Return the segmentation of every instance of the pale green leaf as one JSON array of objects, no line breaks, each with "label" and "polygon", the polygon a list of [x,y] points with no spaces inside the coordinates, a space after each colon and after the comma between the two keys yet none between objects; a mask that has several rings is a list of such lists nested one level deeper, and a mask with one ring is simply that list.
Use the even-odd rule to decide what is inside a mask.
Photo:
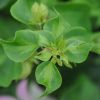
[{"label": "pale green leaf", "polygon": [[45,49],[40,52],[39,53],[35,58],[36,58],[42,61],[46,61],[50,60],[50,59],[52,55],[52,54],[49,50]]},{"label": "pale green leaf", "polygon": [[25,24],[31,24],[31,21],[33,17],[32,15],[31,8],[33,4],[33,1],[35,0],[17,0],[15,4],[11,7],[11,13],[13,17],[19,21],[20,21]]},{"label": "pale green leaf", "polygon": [[20,30],[22,31],[18,31],[17,30],[16,35],[14,40],[10,42],[6,42],[2,43],[3,47],[5,51],[5,52],[10,59],[16,62],[22,62],[26,60],[33,55],[35,51],[38,47],[38,34],[36,34],[36,32],[29,30]]},{"label": "pale green leaf", "polygon": [[91,44],[84,41],[80,40],[77,38],[71,38],[67,40],[66,52],[65,55],[69,58],[67,59],[71,62],[77,63],[81,63],[87,59],[89,53],[92,48]]},{"label": "pale green leaf", "polygon": [[49,62],[44,62],[37,66],[36,72],[35,73],[37,82],[40,84],[44,85],[46,88],[45,93],[44,91],[44,95],[46,95],[54,91],[60,87],[62,82],[62,79],[60,74],[58,70],[54,64],[52,62],[48,61]]},{"label": "pale green leaf", "polygon": [[88,32],[85,28],[81,27],[72,27],[67,31],[66,29],[64,32],[64,38],[66,39],[74,37],[78,37],[83,40],[88,41],[92,40],[91,39],[91,35],[90,32]]},{"label": "pale green leaf", "polygon": [[40,3],[36,0],[17,0],[15,4],[11,7],[11,15],[17,20],[27,25],[32,26],[30,25],[35,25],[39,26],[39,25],[44,23],[49,19],[52,17],[53,17],[56,15],[52,12],[54,11],[50,9],[50,12],[47,6],[45,4],[47,3],[44,3],[45,1],[42,3],[43,2]]}]

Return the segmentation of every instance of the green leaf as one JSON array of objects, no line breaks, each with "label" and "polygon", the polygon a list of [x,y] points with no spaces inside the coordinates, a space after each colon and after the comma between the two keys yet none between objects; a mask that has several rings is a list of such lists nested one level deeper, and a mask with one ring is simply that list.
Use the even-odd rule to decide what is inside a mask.
[{"label": "green leaf", "polygon": [[11,7],[11,13],[14,18],[21,22],[25,24],[31,24],[31,21],[33,18],[31,10],[31,8],[33,4],[33,0],[17,0],[15,4]]},{"label": "green leaf", "polygon": [[63,33],[65,29],[68,30],[70,26],[59,14],[58,16],[46,22],[44,26],[44,30],[48,30],[49,31],[56,37],[57,37],[62,34],[63,34]]},{"label": "green leaf", "polygon": [[0,66],[0,86],[4,87],[8,87],[11,83],[14,79],[15,80],[19,79],[21,72],[22,68],[21,70],[21,67],[19,67],[19,64],[17,64],[8,59],[1,65]]},{"label": "green leaf", "polygon": [[94,33],[92,37],[93,45],[92,51],[98,54],[100,54],[100,32],[96,33]]},{"label": "green leaf", "polygon": [[65,55],[67,56],[69,61],[72,62],[77,63],[81,63],[86,60],[86,59],[88,56],[89,52],[92,48],[91,44],[84,41],[80,40],[77,38],[71,38],[67,40],[67,43]]},{"label": "green leaf", "polygon": [[44,3],[40,2],[40,3],[34,0],[17,0],[15,4],[11,7],[11,13],[14,18],[19,21],[27,25],[31,25],[29,26],[34,25],[39,25],[44,23],[50,18],[54,16],[55,16],[55,13],[54,15],[52,10],[49,11],[48,7],[46,6],[44,2],[46,1],[42,2]]},{"label": "green leaf", "polygon": [[62,55],[60,58],[63,62],[66,67],[71,68],[72,68],[72,65],[69,63],[67,55]]},{"label": "green leaf", "polygon": [[55,38],[54,37],[51,33],[51,32],[47,30],[44,30],[36,32],[39,34],[39,45],[44,47],[45,46],[49,45],[50,43],[54,41]]},{"label": "green leaf", "polygon": [[60,99],[61,100],[67,100],[65,99],[72,100],[85,100],[83,99],[88,100],[100,100],[100,91],[97,86],[88,79],[87,76],[83,75],[82,74],[72,86],[68,88],[64,88],[64,92],[63,90],[62,95]]},{"label": "green leaf", "polygon": [[87,59],[85,58],[87,58],[89,53],[92,48],[91,34],[84,28],[82,27],[73,27],[71,28],[66,33],[66,31],[65,29],[64,37],[66,40],[66,45],[67,43],[66,48],[67,50],[65,54],[67,57],[69,61],[76,63],[81,63]]},{"label": "green leaf", "polygon": [[8,87],[11,83],[13,80],[18,80],[20,76],[22,70],[21,65],[22,64],[13,62],[10,60],[8,58],[4,53],[2,48],[0,45],[0,86],[4,87]]},{"label": "green leaf", "polygon": [[35,57],[36,58],[43,61],[49,61],[52,55],[52,53],[50,53],[50,51],[46,49],[45,49],[40,52],[38,53],[40,54]]},{"label": "green leaf", "polygon": [[61,76],[58,70],[54,64],[52,62],[48,61],[46,62],[44,62],[39,65],[38,66],[35,73],[37,82],[40,84],[44,85],[46,88],[45,93],[44,91],[44,95],[47,95],[52,92],[59,88],[61,86],[62,80]]},{"label": "green leaf", "polygon": [[90,31],[91,30],[90,15],[90,9],[88,5],[75,3],[60,3],[56,5],[55,8],[56,8],[59,13],[60,11],[60,13],[64,18],[72,27],[77,26],[81,26],[89,30]]},{"label": "green leaf", "polygon": [[81,39],[86,41],[90,41],[91,40],[91,36],[90,32],[88,32],[85,28],[81,27],[73,27],[68,30],[65,30],[64,33],[64,38],[66,39],[74,37],[77,37]]},{"label": "green leaf", "polygon": [[38,34],[36,32],[29,30],[20,30],[22,31],[17,31],[16,34],[15,39],[13,41],[7,42],[2,43],[3,47],[5,51],[5,52],[10,59],[16,62],[22,62],[26,60],[33,55],[35,51],[38,47]]}]

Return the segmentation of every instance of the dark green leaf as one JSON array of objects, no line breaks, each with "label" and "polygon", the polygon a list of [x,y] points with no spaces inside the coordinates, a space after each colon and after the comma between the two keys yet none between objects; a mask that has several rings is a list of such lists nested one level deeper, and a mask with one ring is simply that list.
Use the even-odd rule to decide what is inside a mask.
[{"label": "dark green leaf", "polygon": [[25,28],[25,27],[14,20],[10,18],[4,18],[6,17],[2,18],[4,17],[0,17],[0,38],[5,39],[11,39],[14,35],[16,31],[21,29]]}]

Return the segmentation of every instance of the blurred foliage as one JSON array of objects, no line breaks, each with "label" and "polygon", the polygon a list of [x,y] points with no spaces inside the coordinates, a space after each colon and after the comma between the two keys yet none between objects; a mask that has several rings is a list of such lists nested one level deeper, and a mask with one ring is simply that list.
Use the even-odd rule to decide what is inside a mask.
[{"label": "blurred foliage", "polygon": [[89,30],[91,30],[90,13],[90,8],[86,5],[82,4],[68,3],[60,3],[56,5],[55,8],[56,8],[58,12],[60,12],[63,17],[64,17],[67,22],[71,24],[71,26],[81,26],[87,28]]},{"label": "blurred foliage", "polygon": [[91,15],[92,17],[96,17],[97,19],[96,23],[98,27],[99,24],[100,26],[100,20],[99,22],[100,18],[100,0],[72,0],[70,1],[75,2],[81,4],[85,4],[89,6],[90,6],[91,9],[90,13],[91,11]]},{"label": "blurred foliage", "polygon": [[98,32],[94,34],[92,38],[94,42],[94,44],[93,51],[99,54],[100,54],[100,32]]},{"label": "blurred foliage", "polygon": [[6,18],[6,16],[2,17],[4,16],[0,16],[0,38],[5,39],[9,39],[13,37],[14,37],[15,33],[15,31],[21,29],[22,29],[26,27],[22,25],[11,18]]},{"label": "blurred foliage", "polygon": [[8,58],[4,53],[1,46],[0,47],[0,86],[6,87],[10,85],[12,80],[16,80],[15,79],[17,80],[21,72],[21,66],[20,68],[19,64],[15,63],[8,59]]},{"label": "blurred foliage", "polygon": [[66,89],[62,94],[62,96],[60,100],[85,100],[83,99],[88,100],[100,100],[100,91],[97,86],[94,86],[96,85],[92,83],[87,77],[88,76],[80,75],[76,82],[71,86],[70,85],[69,89]]},{"label": "blurred foliage", "polygon": [[0,0],[0,9],[2,9],[8,5],[10,1],[11,0]]}]

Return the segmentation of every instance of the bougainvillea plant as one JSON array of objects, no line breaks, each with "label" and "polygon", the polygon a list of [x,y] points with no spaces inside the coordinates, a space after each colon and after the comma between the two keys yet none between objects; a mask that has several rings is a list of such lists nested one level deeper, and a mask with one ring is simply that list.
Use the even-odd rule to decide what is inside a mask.
[{"label": "bougainvillea plant", "polygon": [[[17,0],[15,4],[11,7],[11,14],[15,19],[24,24],[27,25],[27,29],[17,31],[15,34],[15,37],[9,40],[2,40],[1,38],[0,42],[2,46],[5,53],[4,60],[6,55],[9,59],[9,61],[13,62],[16,69],[15,72],[11,73],[11,77],[13,73],[14,78],[10,78],[10,81],[13,80],[23,79],[27,77],[32,71],[32,66],[37,65],[35,73],[37,83],[38,83],[46,87],[46,89],[43,95],[47,95],[58,89],[61,86],[62,82],[62,78],[58,69],[58,67],[62,67],[65,66],[69,68],[73,68],[74,63],[75,64],[84,62],[87,58],[90,52],[95,52],[99,54],[100,54],[100,47],[98,43],[100,34],[98,34],[92,35],[88,28],[87,28],[83,26],[76,26],[69,23],[70,22],[66,20],[66,14],[62,14],[65,12],[60,13],[60,5],[49,5],[49,3],[46,3],[45,0],[41,0],[41,2],[32,0]],[[4,81],[6,87],[9,83],[8,81]],[[68,4],[68,9],[70,9],[69,5]],[[71,16],[72,19],[75,16]],[[0,85],[2,85],[1,81]]]}]

